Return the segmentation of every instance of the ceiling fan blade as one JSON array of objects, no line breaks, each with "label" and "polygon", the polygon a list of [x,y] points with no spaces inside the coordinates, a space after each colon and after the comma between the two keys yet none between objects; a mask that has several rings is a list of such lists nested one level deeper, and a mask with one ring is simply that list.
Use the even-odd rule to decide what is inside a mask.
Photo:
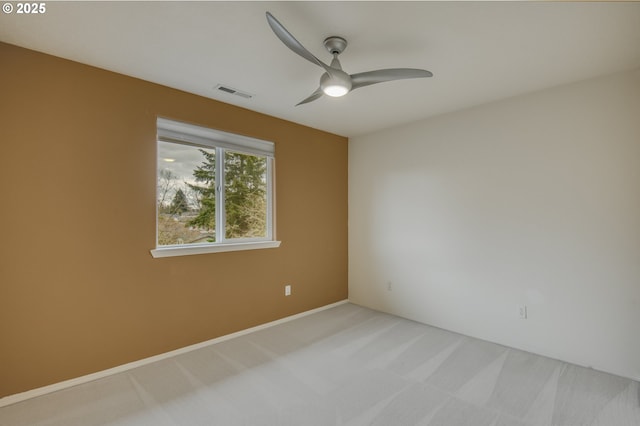
[{"label": "ceiling fan blade", "polygon": [[283,25],[272,15],[268,12],[266,12],[267,21],[275,34],[284,44],[294,52],[311,62],[323,68],[328,72],[331,73],[331,67],[321,61],[308,51],[301,43],[297,41],[293,35],[289,33]]},{"label": "ceiling fan blade", "polygon": [[318,99],[323,96],[323,91],[319,88],[309,96],[297,104],[295,105],[297,106],[311,102]]},{"label": "ceiling fan blade", "polygon": [[352,85],[352,90],[362,87],[383,82],[404,79],[419,78],[432,77],[433,75],[430,71],[419,69],[400,68],[396,69],[384,69],[360,73],[351,75]]}]

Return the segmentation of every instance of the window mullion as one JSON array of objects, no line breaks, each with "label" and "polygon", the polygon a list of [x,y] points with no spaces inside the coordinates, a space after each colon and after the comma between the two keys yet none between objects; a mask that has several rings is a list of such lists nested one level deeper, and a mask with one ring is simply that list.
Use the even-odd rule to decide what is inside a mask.
[{"label": "window mullion", "polygon": [[225,230],[225,213],[224,208],[225,204],[224,165],[224,149],[220,148],[216,148],[216,204],[216,242],[220,243],[224,241],[226,237]]}]

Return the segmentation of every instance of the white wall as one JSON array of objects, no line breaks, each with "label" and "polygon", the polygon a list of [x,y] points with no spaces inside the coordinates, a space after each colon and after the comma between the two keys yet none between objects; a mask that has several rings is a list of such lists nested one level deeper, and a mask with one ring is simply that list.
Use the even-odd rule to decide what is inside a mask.
[{"label": "white wall", "polygon": [[[508,99],[366,136],[352,138],[349,147],[349,181],[350,301],[460,333],[640,380],[640,69]],[[529,319],[518,319],[518,305],[527,304]]]}]

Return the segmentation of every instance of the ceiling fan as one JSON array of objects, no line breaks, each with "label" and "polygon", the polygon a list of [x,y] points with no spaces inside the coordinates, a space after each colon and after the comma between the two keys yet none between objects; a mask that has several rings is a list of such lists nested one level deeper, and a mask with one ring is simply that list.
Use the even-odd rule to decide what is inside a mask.
[{"label": "ceiling fan", "polygon": [[319,66],[325,70],[320,79],[319,87],[309,96],[300,102],[296,106],[314,101],[321,97],[325,94],[332,97],[340,97],[355,89],[378,83],[403,79],[433,77],[432,73],[426,70],[405,68],[383,69],[348,75],[343,69],[337,56],[344,51],[347,46],[347,42],[343,37],[331,36],[324,40],[324,46],[333,56],[331,63],[327,65],[312,54],[299,42],[287,30],[274,16],[266,12],[267,21],[275,34],[287,47],[305,59]]}]

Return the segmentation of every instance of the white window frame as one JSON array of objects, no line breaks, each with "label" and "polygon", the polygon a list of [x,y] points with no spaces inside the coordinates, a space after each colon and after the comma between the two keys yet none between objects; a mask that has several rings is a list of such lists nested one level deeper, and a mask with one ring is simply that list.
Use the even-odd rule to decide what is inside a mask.
[{"label": "white window frame", "polygon": [[[156,248],[151,250],[151,255],[155,258],[256,249],[275,248],[280,246],[280,241],[275,241],[275,189],[274,180],[275,144],[272,142],[221,131],[164,118],[157,117],[157,141],[168,142],[216,150],[216,211],[221,213],[216,215],[216,242],[210,243],[158,246],[158,214],[156,210]],[[226,238],[225,226],[226,222],[224,206],[224,170],[225,150],[252,155],[263,156],[267,158],[267,236],[259,238],[240,238],[230,239]]]}]

